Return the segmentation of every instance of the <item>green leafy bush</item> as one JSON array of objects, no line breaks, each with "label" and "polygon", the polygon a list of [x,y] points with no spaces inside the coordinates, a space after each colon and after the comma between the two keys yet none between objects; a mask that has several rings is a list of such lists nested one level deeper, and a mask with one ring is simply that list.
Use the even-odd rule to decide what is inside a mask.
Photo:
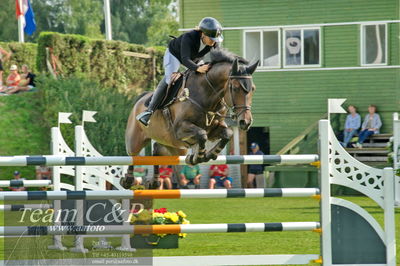
[{"label": "green leafy bush", "polygon": [[[76,75],[84,75],[88,78],[98,81],[104,87],[118,88],[118,91],[124,94],[132,96],[136,95],[145,90],[153,89],[160,77],[163,71],[162,66],[162,59],[165,48],[158,47],[152,48],[147,48],[141,45],[131,44],[119,41],[94,40],[78,35],[69,35],[46,32],[41,34],[38,40],[38,48],[37,67],[42,72],[48,72],[48,61],[52,65],[56,65],[56,72],[65,78]],[[49,49],[48,56],[45,48]],[[50,60],[54,59],[57,63]]]},{"label": "green leafy bush", "polygon": [[[126,124],[130,111],[133,106],[133,99],[120,93],[114,88],[103,88],[98,82],[90,80],[86,78],[77,76],[56,80],[51,77],[41,76],[38,81],[42,97],[42,104],[46,107],[43,113],[46,127],[49,132],[51,127],[57,125],[57,116],[58,112],[68,112],[73,113],[70,120],[76,125],[82,123],[82,110],[89,110],[98,112],[95,117],[98,123],[84,123],[85,130],[90,140],[96,149],[103,155],[122,155],[126,154],[124,140],[124,135]],[[70,124],[61,124],[61,130],[63,135],[70,147],[73,147],[74,139],[74,126]]]}]

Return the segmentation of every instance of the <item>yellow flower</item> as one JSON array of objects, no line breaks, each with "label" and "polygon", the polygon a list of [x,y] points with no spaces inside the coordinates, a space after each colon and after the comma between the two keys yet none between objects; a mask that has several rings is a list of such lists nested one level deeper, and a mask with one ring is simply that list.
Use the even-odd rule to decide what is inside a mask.
[{"label": "yellow flower", "polygon": [[153,213],[152,215],[153,219],[156,218],[162,217],[161,218],[165,216],[161,213]]},{"label": "yellow flower", "polygon": [[188,217],[187,216],[181,209],[180,211],[179,210],[177,214],[181,217],[184,218]]},{"label": "yellow flower", "polygon": [[178,223],[179,219],[179,216],[175,213],[171,213],[171,215],[169,219],[174,223]]},{"label": "yellow flower", "polygon": [[138,221],[149,221],[152,217],[152,213],[148,210],[143,210],[138,216]]},{"label": "yellow flower", "polygon": [[158,234],[158,236],[163,237],[164,237],[168,234]]},{"label": "yellow flower", "polygon": [[130,215],[130,222],[133,223],[137,220],[136,216],[134,215]]},{"label": "yellow flower", "polygon": [[164,212],[164,218],[169,219],[170,219],[171,215],[171,213],[170,212],[166,212],[165,214]]},{"label": "yellow flower", "polygon": [[187,236],[187,233],[181,233],[180,232],[179,237],[184,238]]},{"label": "yellow flower", "polygon": [[190,224],[190,221],[186,219],[183,219],[182,224]]}]

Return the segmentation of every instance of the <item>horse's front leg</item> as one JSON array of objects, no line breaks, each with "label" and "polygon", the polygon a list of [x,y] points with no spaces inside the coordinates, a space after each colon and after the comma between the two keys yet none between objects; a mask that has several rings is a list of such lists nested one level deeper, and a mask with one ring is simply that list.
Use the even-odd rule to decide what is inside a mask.
[{"label": "horse's front leg", "polygon": [[210,139],[214,136],[215,136],[220,139],[215,145],[215,146],[208,151],[205,156],[205,162],[208,162],[209,160],[213,160],[217,159],[217,157],[224,148],[231,138],[233,134],[233,131],[229,128],[227,127],[225,123],[221,124],[220,124],[218,128],[213,132],[213,136],[211,136],[210,135]]},{"label": "horse's front leg", "polygon": [[205,130],[188,121],[182,121],[176,128],[176,137],[180,140],[190,144],[192,146],[198,144],[198,149],[196,153],[186,156],[186,163],[189,164],[194,165],[205,161],[206,148],[207,134]]}]

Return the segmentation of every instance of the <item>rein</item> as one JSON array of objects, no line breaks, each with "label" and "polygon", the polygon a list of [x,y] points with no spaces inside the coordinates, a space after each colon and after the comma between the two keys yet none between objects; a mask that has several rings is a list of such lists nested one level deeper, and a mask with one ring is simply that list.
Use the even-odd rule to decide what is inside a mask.
[{"label": "rein", "polygon": [[[186,98],[202,112],[206,115],[206,126],[210,126],[212,122],[217,115],[224,118],[230,118],[234,119],[239,116],[244,112],[251,109],[251,105],[247,105],[246,99],[244,105],[235,105],[233,97],[233,93],[232,79],[249,79],[253,77],[250,75],[246,75],[234,76],[230,75],[228,78],[228,88],[230,92],[231,101],[233,105],[232,108],[227,105],[223,98],[217,102],[214,108],[210,108],[213,110],[220,104],[229,110],[232,110],[234,114],[225,116],[219,113],[219,111],[208,111],[203,107],[195,100],[190,97]],[[210,80],[206,71],[205,75],[205,79],[210,87],[214,92],[215,96],[219,98],[221,94],[226,92],[225,86],[222,90],[217,90]]]},{"label": "rein", "polygon": [[[232,90],[233,90],[232,82],[230,82],[234,79],[249,79],[253,77],[249,75],[247,76],[240,75],[242,76],[229,76],[228,83],[229,81],[229,86],[231,101],[233,105],[232,109],[234,113],[234,117],[238,117],[239,116],[244,112],[248,110],[251,110],[251,106],[249,105],[247,105],[247,100],[245,97],[245,104],[243,105],[237,105],[234,103]],[[242,110],[238,112],[236,110]],[[241,86],[243,87],[242,83]],[[244,87],[243,89],[245,89]]]}]

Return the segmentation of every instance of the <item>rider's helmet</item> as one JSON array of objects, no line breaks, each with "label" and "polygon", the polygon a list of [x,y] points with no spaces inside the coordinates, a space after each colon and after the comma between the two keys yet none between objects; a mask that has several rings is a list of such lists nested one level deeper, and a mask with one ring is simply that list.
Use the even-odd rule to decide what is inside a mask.
[{"label": "rider's helmet", "polygon": [[222,31],[222,27],[220,23],[214,18],[210,17],[204,17],[200,22],[198,28],[207,36],[211,39],[216,42],[222,42],[223,40]]}]

